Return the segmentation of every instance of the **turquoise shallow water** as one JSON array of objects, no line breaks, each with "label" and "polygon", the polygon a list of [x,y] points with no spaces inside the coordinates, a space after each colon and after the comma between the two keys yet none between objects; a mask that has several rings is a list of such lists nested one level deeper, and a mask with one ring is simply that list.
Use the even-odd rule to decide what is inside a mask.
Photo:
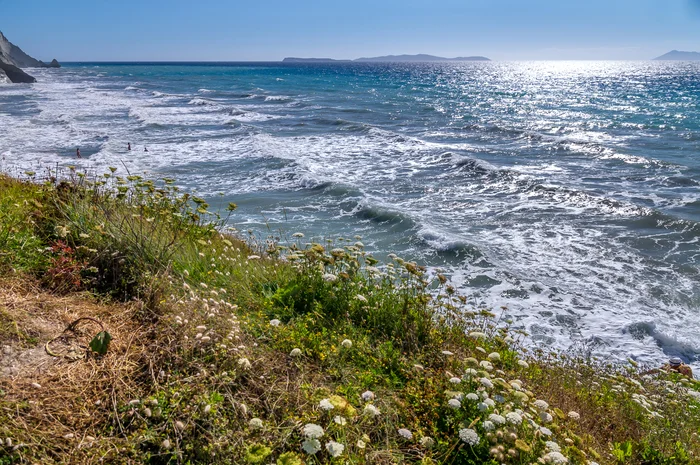
[{"label": "turquoise shallow water", "polygon": [[[366,247],[381,254],[393,252],[445,270],[477,306],[508,306],[507,314],[532,334],[536,342],[565,348],[573,344],[588,344],[601,354],[656,362],[675,354],[700,367],[700,76],[699,64],[655,62],[524,62],[520,63],[381,64],[71,64],[59,70],[36,70],[37,84],[0,87],[0,160],[5,171],[80,163],[91,170],[126,165],[131,171],[176,177],[181,184],[208,197],[240,204],[235,226],[262,234],[300,231],[315,238],[362,236]],[[79,162],[72,156],[78,145],[85,158]]]}]

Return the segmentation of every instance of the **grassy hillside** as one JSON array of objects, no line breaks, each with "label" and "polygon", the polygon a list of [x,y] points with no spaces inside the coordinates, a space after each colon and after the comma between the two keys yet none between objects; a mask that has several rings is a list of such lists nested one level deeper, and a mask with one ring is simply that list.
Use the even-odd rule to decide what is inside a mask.
[{"label": "grassy hillside", "polygon": [[[700,385],[672,374],[643,375],[640,366],[609,364],[589,358],[584,352],[566,354],[527,349],[527,335],[514,329],[493,310],[475,309],[440,275],[431,275],[420,265],[392,256],[390,263],[379,264],[356,237],[315,244],[296,232],[283,248],[273,236],[264,241],[245,241],[223,229],[228,219],[219,217],[205,201],[177,190],[172,180],[151,181],[111,171],[95,179],[74,172],[66,182],[44,184],[0,176],[0,460],[0,464],[28,463],[339,464],[689,464],[700,463]],[[86,347],[103,329],[113,338],[104,356]],[[215,208],[234,216],[235,204]]]}]

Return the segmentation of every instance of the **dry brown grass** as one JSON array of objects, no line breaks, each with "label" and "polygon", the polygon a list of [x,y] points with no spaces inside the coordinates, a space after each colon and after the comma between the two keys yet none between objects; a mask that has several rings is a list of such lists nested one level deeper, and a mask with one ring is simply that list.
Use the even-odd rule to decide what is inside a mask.
[{"label": "dry brown grass", "polygon": [[[33,282],[3,280],[0,284],[0,310],[12,320],[16,334],[4,334],[0,342],[8,353],[2,361],[6,368],[0,378],[0,388],[4,393],[0,415],[0,437],[13,433],[15,443],[24,444],[24,448],[41,448],[61,462],[92,441],[87,436],[99,437],[96,427],[102,428],[117,418],[116,431],[118,431],[118,416],[114,414],[116,408],[131,396],[136,396],[142,384],[145,349],[148,343],[146,331],[131,318],[138,303],[121,304],[101,303],[85,293],[59,296],[44,292]],[[101,321],[113,337],[108,354],[101,358],[87,357],[74,361],[47,355],[44,348],[46,342],[61,334],[67,325],[81,317],[91,317]],[[30,335],[31,339],[16,337],[17,334]],[[79,463],[88,458],[81,455]]]}]

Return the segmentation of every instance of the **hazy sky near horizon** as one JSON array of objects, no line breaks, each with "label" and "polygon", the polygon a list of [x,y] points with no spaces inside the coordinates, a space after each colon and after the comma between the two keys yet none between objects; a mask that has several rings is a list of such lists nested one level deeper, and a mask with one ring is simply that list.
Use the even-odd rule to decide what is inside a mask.
[{"label": "hazy sky near horizon", "polygon": [[348,58],[408,53],[425,53],[444,56],[484,55],[499,60],[561,59],[649,59],[673,49],[700,51],[700,0],[357,0],[346,2],[327,0],[269,0],[258,2],[231,0],[0,0],[0,31],[29,54],[45,60],[55,57],[62,61],[215,60],[279,60],[287,56]]}]

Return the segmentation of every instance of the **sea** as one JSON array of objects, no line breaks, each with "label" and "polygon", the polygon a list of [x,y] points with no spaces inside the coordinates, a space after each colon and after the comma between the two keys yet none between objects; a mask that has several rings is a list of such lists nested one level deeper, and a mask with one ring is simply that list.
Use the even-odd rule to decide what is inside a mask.
[{"label": "sea", "polygon": [[[360,237],[366,248],[381,258],[392,253],[443,272],[475,308],[489,308],[530,334],[527,344],[562,350],[584,350],[617,362],[628,358],[654,365],[676,355],[700,370],[700,64],[687,62],[553,62],[419,63],[68,63],[62,68],[29,70],[39,81],[33,85],[0,85],[0,170],[13,173],[42,172],[71,165],[97,173],[117,166],[118,172],[175,178],[180,186],[208,199],[213,209],[234,201],[239,207],[230,225],[258,237],[277,236],[283,240],[300,231],[308,241]],[[83,159],[74,156],[79,146]]]}]

